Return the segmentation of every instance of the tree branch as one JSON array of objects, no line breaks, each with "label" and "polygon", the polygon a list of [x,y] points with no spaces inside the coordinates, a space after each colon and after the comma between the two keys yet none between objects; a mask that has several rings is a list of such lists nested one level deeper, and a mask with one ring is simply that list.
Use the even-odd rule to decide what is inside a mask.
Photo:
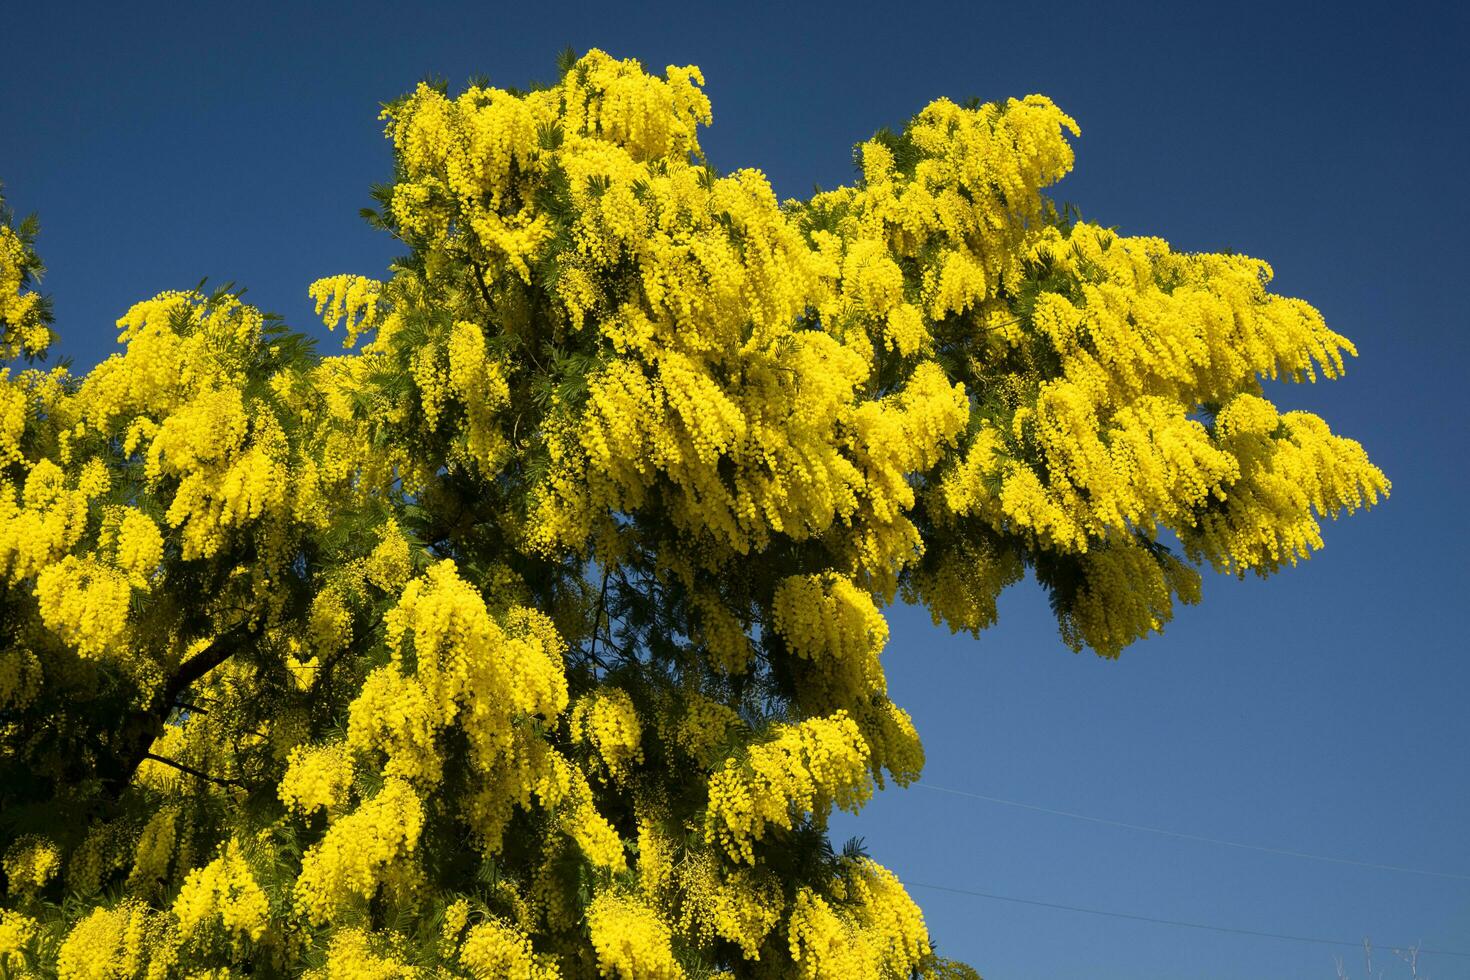
[{"label": "tree branch", "polygon": [[231,786],[249,790],[250,786],[242,781],[213,776],[180,762],[149,752],[145,752],[143,758],[159,762],[200,779],[223,786]]},{"label": "tree branch", "polygon": [[107,793],[114,800],[120,797],[132,781],[139,766],[151,754],[149,750],[154,741],[162,732],[168,715],[187,689],[244,647],[254,634],[246,626],[236,626],[215,638],[209,646],[181,664],[146,710],[131,712],[115,732],[117,750],[106,753],[106,762],[97,766]]},{"label": "tree branch", "polygon": [[226,641],[230,634],[237,632],[248,635],[246,631],[237,627],[224,635],[216,638],[210,645],[183,663],[169,681],[165,688],[162,700],[165,705],[174,704],[186,689],[224,662],[237,651],[237,645]]},{"label": "tree branch", "polygon": [[601,589],[593,625],[589,656],[595,662],[601,664],[596,655],[596,650],[599,628],[603,615],[606,600],[609,577],[609,569],[604,566],[602,578]]},{"label": "tree branch", "polygon": [[481,265],[474,259],[470,257],[469,261],[477,284],[486,307],[487,314],[493,310],[494,306],[484,278],[484,271]]}]

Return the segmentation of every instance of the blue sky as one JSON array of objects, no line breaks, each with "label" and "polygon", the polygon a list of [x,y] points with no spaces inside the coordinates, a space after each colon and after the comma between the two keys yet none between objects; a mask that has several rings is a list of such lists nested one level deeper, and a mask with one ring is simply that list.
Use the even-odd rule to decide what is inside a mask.
[{"label": "blue sky", "polygon": [[[1391,502],[1326,529],[1326,552],[1269,582],[1207,578],[1204,603],[1114,663],[1066,651],[1035,588],[1019,586],[1003,600],[1001,622],[977,641],[931,627],[922,611],[897,610],[887,663],[893,694],[914,713],[930,755],[925,781],[941,787],[1257,845],[1470,875],[1470,662],[1464,637],[1467,533],[1467,259],[1467,15],[1452,4],[1227,5],[907,4],[869,6],[436,5],[37,6],[8,13],[0,80],[0,176],[16,209],[39,212],[63,352],[88,367],[110,350],[115,320],[133,301],[208,278],[245,284],[254,303],[308,326],[307,282],[334,272],[379,273],[395,249],[355,217],[390,164],[376,107],[430,73],[458,82],[477,71],[506,86],[554,77],[555,53],[567,45],[704,68],[716,119],[704,142],[717,167],[760,166],[784,197],[851,180],[850,146],[938,97],[1049,95],[1081,123],[1077,170],[1055,190],[1093,220],[1194,250],[1232,248],[1272,262],[1278,291],[1310,299],[1361,351],[1343,382],[1278,389],[1282,404],[1316,411],[1362,442],[1395,483]],[[1470,880],[1381,871],[1192,842],[913,788],[890,791],[833,832],[864,835],[873,854],[910,881],[1048,902],[1259,931],[1470,950]],[[1181,978],[1332,977],[1334,948],[1086,915],[914,887],[941,950],[972,962],[989,977]],[[1470,976],[1470,958],[1425,957],[1438,980]]]}]

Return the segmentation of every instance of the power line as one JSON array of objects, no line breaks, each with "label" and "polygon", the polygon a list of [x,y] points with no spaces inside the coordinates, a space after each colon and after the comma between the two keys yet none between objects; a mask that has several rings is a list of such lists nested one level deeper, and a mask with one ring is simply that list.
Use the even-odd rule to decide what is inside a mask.
[{"label": "power line", "polygon": [[[1065,911],[1232,934],[1325,945],[1352,947],[1361,947],[1363,943],[1243,929],[1074,906],[918,882],[904,878],[904,885],[987,899]],[[1470,952],[1423,948],[1418,948],[1419,953],[1470,958]],[[1402,945],[1387,948],[1409,949],[1414,947]]]},{"label": "power line", "polygon": [[1470,881],[1470,874],[1423,869],[1350,859],[1210,837],[1120,821],[944,787],[925,782],[918,782],[913,785],[933,791],[1016,808],[1179,839],[1213,844],[1277,855],[1373,869],[1459,880]]}]

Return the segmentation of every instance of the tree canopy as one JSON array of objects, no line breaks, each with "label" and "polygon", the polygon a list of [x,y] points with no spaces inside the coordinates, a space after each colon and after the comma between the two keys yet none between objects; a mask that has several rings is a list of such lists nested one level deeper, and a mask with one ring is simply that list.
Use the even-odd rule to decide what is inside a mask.
[{"label": "tree canopy", "polygon": [[[1071,169],[1076,123],[1044,96],[965,106],[942,99],[856,148],[854,184],[782,203],[759,170],[715,171],[698,142],[712,112],[698,68],[670,66],[661,77],[596,50],[563,59],[559,83],[526,91],[422,85],[382,110],[395,168],[364,217],[403,245],[383,279],[341,274],[310,285],[326,324],[343,328],[345,352],[332,356],[231,290],[169,292],[136,304],[118,320],[120,350],[83,375],[43,364],[0,371],[0,975],[81,978],[212,976],[618,978],[963,976],[966,968],[941,960],[900,880],[857,846],[833,848],[827,817],[919,775],[924,753],[912,718],[885,693],[885,605],[919,603],[950,629],[977,633],[995,621],[997,595],[1030,572],[1048,592],[1065,643],[1112,658],[1200,597],[1201,569],[1267,576],[1322,546],[1320,521],[1377,501],[1389,485],[1358,445],[1307,412],[1277,410],[1262,383],[1337,378],[1353,349],[1307,302],[1271,294],[1268,264],[1237,254],[1195,254],[1084,222],[1043,193]],[[45,354],[53,318],[37,287],[36,225],[0,215],[0,353],[11,363]]]}]

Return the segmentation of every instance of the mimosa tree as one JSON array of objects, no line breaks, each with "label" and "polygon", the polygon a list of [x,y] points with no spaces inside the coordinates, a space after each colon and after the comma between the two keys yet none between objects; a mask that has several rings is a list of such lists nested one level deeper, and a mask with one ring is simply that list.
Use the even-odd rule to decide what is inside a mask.
[{"label": "mimosa tree", "polygon": [[[421,86],[383,110],[396,168],[369,215],[405,252],[382,278],[338,274],[309,288],[347,349],[334,357],[230,292],[169,292],[137,304],[118,321],[121,349],[86,374],[18,365],[0,376],[0,907],[0,975],[105,978],[266,975],[330,977],[906,977],[959,971],[935,957],[919,910],[894,875],[858,848],[833,849],[825,828],[833,807],[857,811],[878,787],[915,780],[924,760],[914,721],[885,692],[885,605],[919,603],[948,628],[976,633],[995,621],[998,594],[1030,572],[1050,594],[1065,644],[1112,658],[1200,597],[1200,569],[1269,575],[1321,547],[1320,520],[1376,501],[1389,485],[1360,448],[1313,415],[1273,406],[1262,381],[1337,378],[1352,347],[1307,303],[1269,293],[1270,266],[1242,255],[1186,254],[1060,214],[1042,192],[1070,170],[1076,124],[1045,97],[963,106],[942,99],[859,147],[854,185],[782,203],[759,170],[714,171],[697,139],[711,112],[698,69],[670,67],[661,78],[596,50],[564,62],[558,84],[532,91]],[[12,361],[42,355],[51,338],[49,308],[36,292],[35,226],[6,218],[0,232],[0,352]]]}]

